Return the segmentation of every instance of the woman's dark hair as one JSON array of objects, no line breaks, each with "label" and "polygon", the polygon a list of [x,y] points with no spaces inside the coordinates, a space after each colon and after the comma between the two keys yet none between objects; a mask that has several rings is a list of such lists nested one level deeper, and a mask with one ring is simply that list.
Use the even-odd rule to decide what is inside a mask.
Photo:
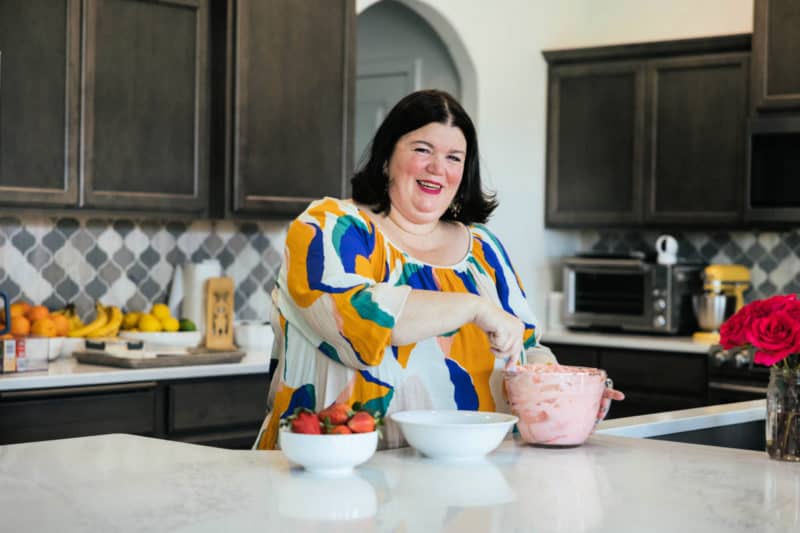
[{"label": "woman's dark hair", "polygon": [[440,219],[446,221],[458,221],[468,225],[477,222],[484,223],[497,205],[494,194],[483,192],[480,175],[477,138],[474,126],[469,116],[455,98],[446,92],[437,90],[422,90],[407,95],[392,108],[378,129],[371,143],[369,158],[351,179],[353,200],[369,206],[377,213],[388,213],[391,207],[388,191],[388,177],[384,172],[384,166],[390,160],[399,137],[433,122],[458,127],[465,137],[467,144],[462,180],[452,203],[460,209],[448,209]]}]

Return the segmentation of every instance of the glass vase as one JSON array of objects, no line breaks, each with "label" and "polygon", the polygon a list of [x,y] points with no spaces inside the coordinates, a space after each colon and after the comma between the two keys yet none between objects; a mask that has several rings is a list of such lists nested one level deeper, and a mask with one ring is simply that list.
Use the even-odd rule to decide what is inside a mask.
[{"label": "glass vase", "polygon": [[766,448],[768,455],[773,459],[789,461],[800,461],[800,369],[790,369],[776,365],[771,367],[769,383],[767,391]]}]

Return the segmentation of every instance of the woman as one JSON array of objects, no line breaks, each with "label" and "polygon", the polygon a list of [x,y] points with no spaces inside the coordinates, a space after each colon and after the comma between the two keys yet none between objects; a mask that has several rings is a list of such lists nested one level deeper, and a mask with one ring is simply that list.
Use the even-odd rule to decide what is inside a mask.
[{"label": "woman", "polygon": [[[453,97],[444,92],[429,90],[409,94],[390,111],[372,141],[370,158],[352,180],[353,200],[323,199],[313,203],[289,226],[284,261],[273,293],[278,364],[269,392],[270,411],[256,447],[275,448],[279,421],[300,406],[317,411],[336,401],[364,404],[368,410],[386,414],[400,410],[429,408],[507,411],[500,378],[502,367],[526,361],[556,361],[550,351],[537,343],[539,335],[519,281],[500,242],[483,224],[497,205],[493,197],[482,190],[476,132],[468,115]],[[387,423],[383,447],[395,447],[403,444],[398,429]]]}]

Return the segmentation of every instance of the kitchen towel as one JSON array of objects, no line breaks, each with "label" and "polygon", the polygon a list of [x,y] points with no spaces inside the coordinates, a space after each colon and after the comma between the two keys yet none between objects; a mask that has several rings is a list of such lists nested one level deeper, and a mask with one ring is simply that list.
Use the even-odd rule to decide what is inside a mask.
[{"label": "kitchen towel", "polygon": [[195,323],[198,331],[205,332],[205,309],[204,305],[205,283],[209,278],[222,276],[222,268],[220,262],[214,259],[208,259],[198,263],[189,263],[183,266],[183,297],[182,316],[191,320]]}]

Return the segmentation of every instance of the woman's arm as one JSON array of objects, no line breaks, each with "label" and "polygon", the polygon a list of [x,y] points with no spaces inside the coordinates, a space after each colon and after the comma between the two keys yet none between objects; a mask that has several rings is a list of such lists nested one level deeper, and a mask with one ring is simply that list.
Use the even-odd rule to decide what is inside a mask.
[{"label": "woman's arm", "polygon": [[497,356],[507,359],[509,364],[515,364],[523,348],[524,323],[515,316],[505,311],[486,298],[467,293],[454,293],[419,290],[411,291],[399,316],[392,330],[392,345],[405,345],[453,331],[468,323],[474,323],[488,334],[492,352]]}]

